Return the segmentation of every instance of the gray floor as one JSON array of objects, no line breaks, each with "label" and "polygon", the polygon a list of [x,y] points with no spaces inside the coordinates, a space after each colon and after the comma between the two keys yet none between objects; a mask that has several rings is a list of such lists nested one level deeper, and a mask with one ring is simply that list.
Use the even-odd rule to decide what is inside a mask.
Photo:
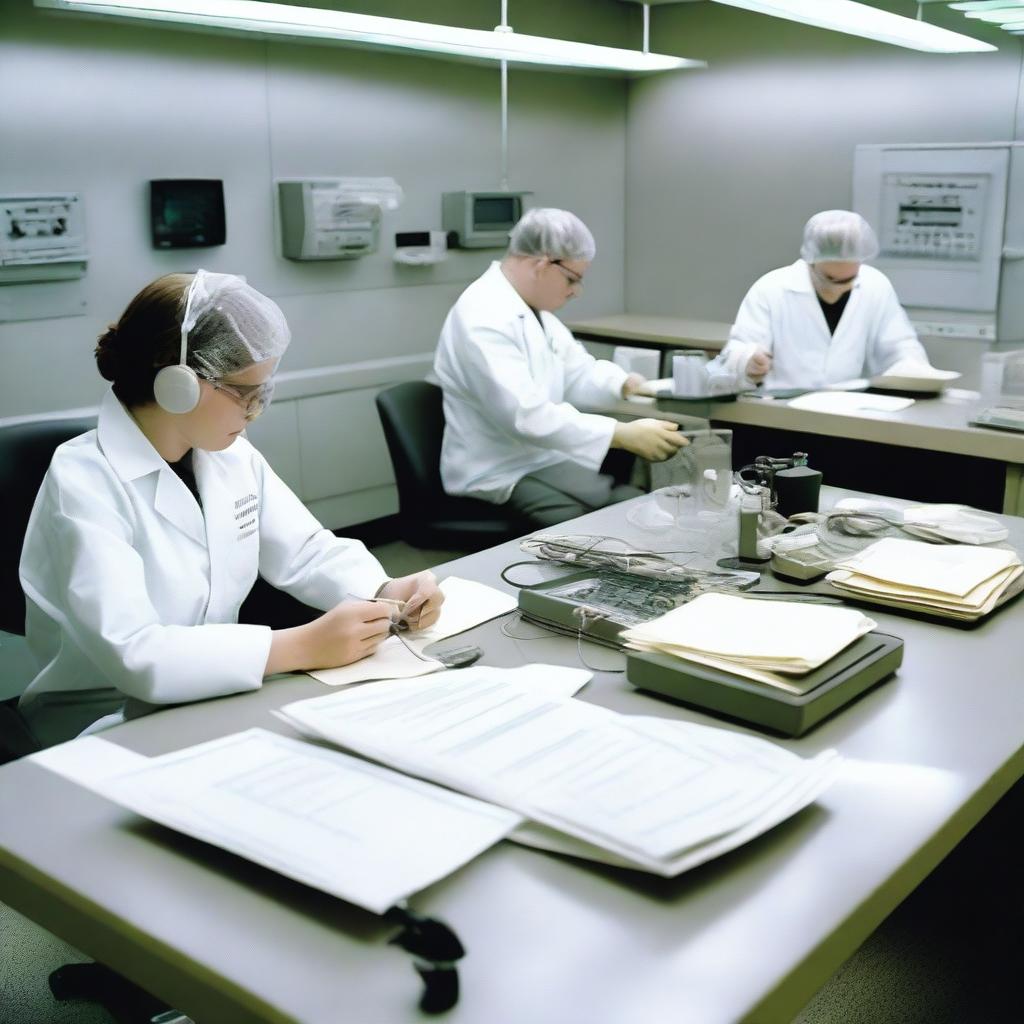
[{"label": "gray floor", "polygon": [[[808,1003],[792,1024],[1018,1024],[1024,1020],[1016,983],[1024,952],[1024,874],[1019,870],[1021,821],[1024,816],[1024,786],[1018,786],[903,905],[898,908]],[[0,904],[0,1024],[110,1024],[112,1018],[101,1008],[81,1003],[59,1005],[50,994],[45,981],[49,972],[62,964],[86,958],[71,947]],[[404,575],[457,557],[453,552],[421,552],[397,541],[373,549],[391,575]]]}]

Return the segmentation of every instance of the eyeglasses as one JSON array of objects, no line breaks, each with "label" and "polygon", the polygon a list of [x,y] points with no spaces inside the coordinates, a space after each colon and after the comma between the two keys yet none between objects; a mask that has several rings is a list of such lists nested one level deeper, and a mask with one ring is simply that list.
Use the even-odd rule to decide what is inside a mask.
[{"label": "eyeglasses", "polygon": [[245,411],[246,417],[252,419],[261,414],[269,404],[274,388],[273,379],[259,384],[246,384],[224,381],[218,378],[196,371],[197,376],[209,383],[213,388],[229,396],[241,405]]},{"label": "eyeglasses", "polygon": [[570,287],[580,290],[584,287],[584,277],[565,267],[561,260],[550,260],[551,264],[557,267],[568,280]]}]

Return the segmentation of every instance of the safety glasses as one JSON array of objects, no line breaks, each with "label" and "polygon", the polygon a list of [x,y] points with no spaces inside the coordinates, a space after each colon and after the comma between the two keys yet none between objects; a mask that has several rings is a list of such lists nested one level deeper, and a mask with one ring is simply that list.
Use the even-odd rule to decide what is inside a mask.
[{"label": "safety glasses", "polygon": [[197,375],[208,383],[215,389],[229,396],[244,408],[247,419],[256,418],[269,404],[274,388],[273,379],[259,384],[245,384],[226,381],[197,371]]}]

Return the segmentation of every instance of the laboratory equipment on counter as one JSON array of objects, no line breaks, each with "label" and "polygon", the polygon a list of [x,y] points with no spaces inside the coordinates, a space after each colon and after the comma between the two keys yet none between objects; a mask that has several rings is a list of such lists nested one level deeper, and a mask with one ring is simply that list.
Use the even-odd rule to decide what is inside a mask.
[{"label": "laboratory equipment on counter", "polygon": [[902,663],[904,644],[901,638],[872,630],[819,668],[790,680],[791,686],[785,689],[667,654],[633,651],[627,653],[627,680],[638,689],[790,736],[799,736],[894,673]]},{"label": "laboratory equipment on counter", "polygon": [[521,217],[525,209],[525,197],[533,193],[529,191],[460,191],[444,193],[442,197],[442,226],[448,234],[448,246],[460,248],[504,248],[508,243],[509,233]]}]

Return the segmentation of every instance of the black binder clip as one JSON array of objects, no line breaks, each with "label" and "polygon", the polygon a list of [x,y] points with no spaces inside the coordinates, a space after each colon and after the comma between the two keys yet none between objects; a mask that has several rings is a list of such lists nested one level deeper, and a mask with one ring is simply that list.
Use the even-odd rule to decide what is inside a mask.
[{"label": "black binder clip", "polygon": [[459,982],[456,964],[466,953],[454,931],[442,921],[416,913],[400,903],[384,914],[384,920],[401,926],[399,933],[389,940],[389,944],[395,944],[413,956],[415,968],[423,980],[425,987],[418,1007],[425,1013],[436,1014],[448,1011],[457,1003],[459,995]]}]

